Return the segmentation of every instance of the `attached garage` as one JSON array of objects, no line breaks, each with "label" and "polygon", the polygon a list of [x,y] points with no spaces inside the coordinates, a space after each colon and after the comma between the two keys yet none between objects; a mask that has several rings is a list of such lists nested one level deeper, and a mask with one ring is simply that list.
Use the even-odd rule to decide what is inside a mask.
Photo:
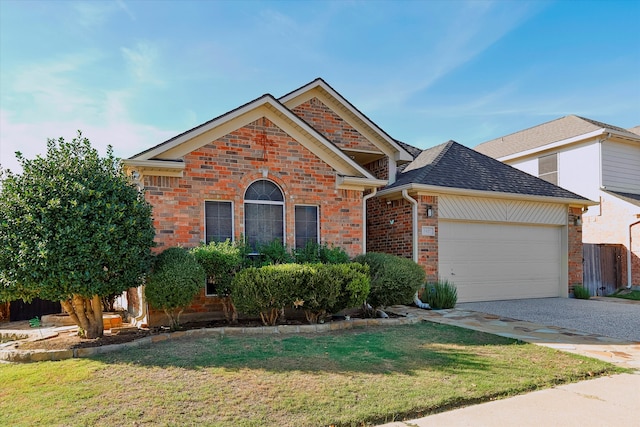
[{"label": "attached garage", "polygon": [[439,265],[438,269],[440,277],[448,279],[456,284],[460,302],[564,296],[566,280],[564,265],[567,259],[561,255],[567,250],[561,234],[567,221],[566,206],[562,204],[544,203],[521,200],[498,199],[444,195],[440,199],[440,214],[438,231]]},{"label": "attached garage", "polygon": [[398,176],[396,182],[377,192],[381,202],[370,210],[380,216],[371,222],[371,237],[378,239],[369,248],[412,258],[426,269],[427,280],[447,279],[457,287],[458,302],[555,297],[567,297],[572,286],[582,283],[582,238],[580,217],[585,208],[596,203],[474,151],[453,141],[421,152]]},{"label": "attached garage", "polygon": [[511,299],[553,297],[560,297],[562,278],[561,253],[561,228],[556,226],[500,224],[442,221],[439,225],[439,270],[441,278],[447,278],[456,284],[460,302],[466,302]]}]

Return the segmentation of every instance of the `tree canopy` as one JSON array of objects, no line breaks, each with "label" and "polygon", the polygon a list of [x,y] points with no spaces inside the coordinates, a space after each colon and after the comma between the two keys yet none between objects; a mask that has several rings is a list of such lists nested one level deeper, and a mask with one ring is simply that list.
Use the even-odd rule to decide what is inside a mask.
[{"label": "tree canopy", "polygon": [[[80,131],[70,143],[63,139],[49,140],[46,155],[27,160],[21,153],[15,153],[23,171],[19,175],[7,170],[0,171],[2,182],[0,193],[0,300],[29,299],[34,297],[60,301],[66,310],[79,311],[81,300],[91,315],[97,307],[90,308],[92,299],[120,293],[129,288],[138,286],[151,264],[151,249],[155,233],[151,216],[151,207],[136,186],[131,183],[110,146],[106,157],[102,158]],[[101,308],[98,336],[102,334]]]}]

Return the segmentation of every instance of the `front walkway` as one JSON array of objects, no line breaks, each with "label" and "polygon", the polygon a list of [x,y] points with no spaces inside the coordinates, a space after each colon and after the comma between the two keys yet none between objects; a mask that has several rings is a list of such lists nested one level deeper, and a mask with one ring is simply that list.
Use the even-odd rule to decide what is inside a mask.
[{"label": "front walkway", "polygon": [[606,361],[622,367],[640,370],[640,342],[633,343],[618,339],[551,326],[546,326],[485,313],[458,309],[436,310],[423,310],[415,307],[395,306],[388,311],[395,313],[418,317],[423,320],[475,330],[545,346],[560,350]]},{"label": "front walkway", "polygon": [[522,427],[554,426],[573,427],[597,427],[615,425],[638,425],[640,418],[640,410],[636,400],[640,384],[640,342],[632,342],[551,326],[547,326],[498,316],[490,314],[459,309],[429,311],[411,307],[397,306],[388,311],[415,317],[428,321],[471,329],[516,339],[609,362],[622,367],[634,369],[635,373],[603,377],[538,391],[514,397],[463,408],[408,421],[389,423],[378,427],[428,427],[432,426],[499,427],[510,425]]}]

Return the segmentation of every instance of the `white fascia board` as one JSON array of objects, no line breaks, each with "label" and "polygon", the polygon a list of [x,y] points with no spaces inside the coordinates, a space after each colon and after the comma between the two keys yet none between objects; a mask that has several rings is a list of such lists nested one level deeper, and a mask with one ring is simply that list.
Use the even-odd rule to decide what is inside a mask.
[{"label": "white fascia board", "polygon": [[[322,146],[322,151],[326,152],[332,160],[323,155],[323,160],[328,162],[331,166],[344,172],[357,173],[368,179],[376,179],[371,173],[359,165],[322,135],[270,95],[264,95],[258,99],[177,137],[168,143],[163,144],[130,160],[149,160],[167,153],[173,151],[170,157],[175,158],[187,154],[180,151],[179,146],[188,142],[201,135],[217,128],[224,129],[222,133],[227,134],[238,127],[232,122],[245,116],[249,123],[265,115],[271,120],[275,122],[282,120],[301,130],[300,134],[295,136],[301,139],[305,138],[314,140],[317,147]],[[314,154],[319,155],[317,151],[307,146]],[[194,147],[188,147],[186,151],[191,152]],[[337,163],[342,163],[341,167]]]},{"label": "white fascia board", "polygon": [[220,116],[212,120],[163,143],[152,149],[132,158],[135,160],[146,160],[161,156],[164,153],[171,150],[180,145],[198,136],[235,119],[267,103],[269,99],[274,99],[269,95],[263,95],[263,96],[238,108]]},{"label": "white fascia board", "polygon": [[344,176],[338,175],[336,183],[338,188],[351,189],[365,189],[370,188],[370,189],[382,187],[387,185],[388,181],[374,178],[365,178],[348,176]]},{"label": "white fascia board", "polygon": [[602,135],[608,132],[604,129],[599,129],[589,133],[576,136],[527,150],[501,157],[495,158],[500,161],[505,162],[534,154],[540,152],[549,150],[592,138]]},{"label": "white fascia board", "polygon": [[533,201],[552,203],[567,204],[573,206],[596,206],[600,203],[583,199],[563,198],[553,197],[500,192],[486,191],[436,186],[412,183],[392,188],[380,190],[376,193],[378,197],[388,196],[396,193],[400,193],[405,190],[420,194],[420,193],[437,194],[447,194],[477,197],[504,199],[511,199]]},{"label": "white fascia board", "polygon": [[129,171],[137,171],[142,175],[158,176],[177,177],[182,177],[186,165],[180,161],[170,161],[148,160],[137,160],[127,159],[122,161],[124,168]]}]

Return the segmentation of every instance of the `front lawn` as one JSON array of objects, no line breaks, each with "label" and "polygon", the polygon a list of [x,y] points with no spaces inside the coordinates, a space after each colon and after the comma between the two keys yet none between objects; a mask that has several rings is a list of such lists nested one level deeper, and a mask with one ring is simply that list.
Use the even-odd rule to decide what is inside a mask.
[{"label": "front lawn", "polygon": [[343,331],[327,334],[291,336],[283,335],[211,337],[171,341],[88,359],[77,359],[21,365],[11,364],[0,365],[0,424],[16,426],[49,425],[101,425],[312,426],[361,426],[421,415],[543,388],[622,370],[606,363],[492,335],[454,327],[424,322],[415,325]]}]

